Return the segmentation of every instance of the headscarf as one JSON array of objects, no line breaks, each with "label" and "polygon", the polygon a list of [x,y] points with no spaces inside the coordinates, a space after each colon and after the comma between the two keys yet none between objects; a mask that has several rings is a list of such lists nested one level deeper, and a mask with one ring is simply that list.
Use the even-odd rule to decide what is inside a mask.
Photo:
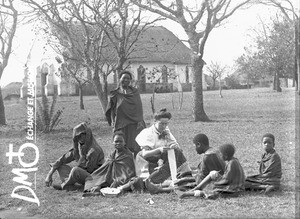
[{"label": "headscarf", "polygon": [[[73,140],[74,156],[76,161],[80,160],[79,159],[79,158],[81,159],[85,158],[85,156],[92,145],[93,141],[93,137],[91,129],[88,127],[86,123],[80,123],[80,124],[74,127],[73,130]],[[84,142],[84,147],[80,147],[80,150],[78,147],[79,143],[78,140],[78,136],[83,133],[85,133],[86,134]]]}]

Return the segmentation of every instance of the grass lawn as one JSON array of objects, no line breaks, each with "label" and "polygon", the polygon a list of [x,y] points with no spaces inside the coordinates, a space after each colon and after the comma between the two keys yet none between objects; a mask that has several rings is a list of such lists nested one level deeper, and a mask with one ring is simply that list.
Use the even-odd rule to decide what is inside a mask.
[{"label": "grass lawn", "polygon": [[[16,151],[25,141],[26,110],[24,102],[5,102],[7,121],[8,125],[0,128],[1,143],[0,152],[0,169],[1,173],[0,188],[0,210],[16,210],[38,218],[295,218],[296,202],[295,188],[296,184],[296,171],[299,172],[299,167],[295,165],[295,89],[285,89],[280,93],[275,92],[268,88],[259,88],[248,90],[224,90],[222,99],[218,96],[218,91],[204,91],[205,110],[212,122],[193,122],[192,111],[192,93],[184,93],[184,100],[182,110],[178,109],[178,93],[156,94],[155,105],[157,110],[164,107],[170,110],[173,116],[169,126],[171,131],[177,139],[192,167],[198,166],[201,156],[197,155],[192,143],[193,136],[198,133],[204,133],[209,137],[211,146],[216,147],[224,143],[233,143],[237,150],[235,156],[240,160],[246,175],[258,173],[258,162],[263,151],[260,144],[262,134],[269,132],[276,136],[275,147],[281,157],[283,170],[282,185],[282,190],[267,196],[253,192],[246,192],[238,198],[207,200],[192,198],[183,199],[179,200],[175,193],[152,195],[148,193],[140,194],[128,193],[116,198],[95,197],[81,198],[82,193],[77,191],[70,192],[58,191],[44,186],[44,179],[49,169],[49,163],[54,161],[72,146],[72,128],[80,122],[89,120],[95,137],[102,147],[107,155],[114,151],[111,142],[112,132],[103,117],[103,113],[98,100],[95,96],[84,97],[85,111],[79,109],[78,97],[59,97],[57,108],[64,108],[61,124],[50,134],[37,134],[37,144],[40,154],[36,178],[36,194],[41,203],[39,207],[23,200],[9,197],[12,191],[18,184],[12,180],[15,175],[11,172],[12,168],[20,168],[17,157],[13,159],[13,164],[9,165],[5,154],[8,150],[8,144],[14,144]],[[151,122],[150,94],[142,94],[145,121],[149,126]],[[30,172],[28,181],[34,182],[34,174]],[[26,155],[26,159],[32,159],[30,151]],[[55,173],[54,181],[59,182],[58,178]],[[153,204],[148,204],[151,197]]]}]

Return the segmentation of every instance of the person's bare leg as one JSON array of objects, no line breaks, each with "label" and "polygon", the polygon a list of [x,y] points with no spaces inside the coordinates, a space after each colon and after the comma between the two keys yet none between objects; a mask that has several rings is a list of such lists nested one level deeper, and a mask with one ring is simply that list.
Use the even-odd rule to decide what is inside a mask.
[{"label": "person's bare leg", "polygon": [[206,196],[204,192],[200,190],[192,190],[194,191],[190,190],[185,192],[179,190],[175,190],[175,192],[178,196],[181,199],[185,197],[190,197],[194,196],[196,197],[200,197],[204,198]]},{"label": "person's bare leg", "polygon": [[147,189],[151,194],[164,193],[169,193],[173,191],[174,191],[174,187],[162,187],[161,185],[152,183],[148,178],[145,182],[145,185]]},{"label": "person's bare leg", "polygon": [[210,175],[208,175],[192,190],[203,190],[212,180]]}]

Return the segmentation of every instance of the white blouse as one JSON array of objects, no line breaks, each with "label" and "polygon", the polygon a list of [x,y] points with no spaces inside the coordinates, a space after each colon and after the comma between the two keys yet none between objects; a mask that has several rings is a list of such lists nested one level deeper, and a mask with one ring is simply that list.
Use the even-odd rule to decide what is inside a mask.
[{"label": "white blouse", "polygon": [[178,147],[178,144],[175,138],[170,131],[168,127],[163,131],[167,133],[166,134],[165,138],[161,139],[159,139],[159,136],[160,132],[155,128],[154,124],[149,127],[142,130],[137,136],[135,140],[138,143],[142,150],[147,146],[151,148],[152,149],[154,149],[165,146],[166,147],[171,147],[169,146],[176,144]]}]

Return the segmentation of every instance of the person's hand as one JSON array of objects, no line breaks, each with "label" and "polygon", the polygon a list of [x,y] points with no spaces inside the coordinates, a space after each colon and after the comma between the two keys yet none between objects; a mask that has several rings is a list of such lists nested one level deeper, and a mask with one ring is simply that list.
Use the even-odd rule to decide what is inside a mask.
[{"label": "person's hand", "polygon": [[101,189],[97,186],[93,187],[90,189],[91,194],[92,193],[101,191],[99,190]]},{"label": "person's hand", "polygon": [[160,152],[162,153],[167,151],[171,149],[172,148],[166,147],[159,147]]},{"label": "person's hand", "polygon": [[52,177],[52,175],[48,174],[45,180],[45,184],[47,187],[51,186],[53,182]]},{"label": "person's hand", "polygon": [[171,149],[179,149],[179,145],[175,143],[172,144],[168,147]]},{"label": "person's hand", "polygon": [[145,128],[144,121],[141,121],[137,123],[137,130],[141,130]]},{"label": "person's hand", "polygon": [[219,171],[216,171],[214,170],[209,173],[211,174],[209,174],[212,180],[217,180],[219,177],[220,176]]}]

